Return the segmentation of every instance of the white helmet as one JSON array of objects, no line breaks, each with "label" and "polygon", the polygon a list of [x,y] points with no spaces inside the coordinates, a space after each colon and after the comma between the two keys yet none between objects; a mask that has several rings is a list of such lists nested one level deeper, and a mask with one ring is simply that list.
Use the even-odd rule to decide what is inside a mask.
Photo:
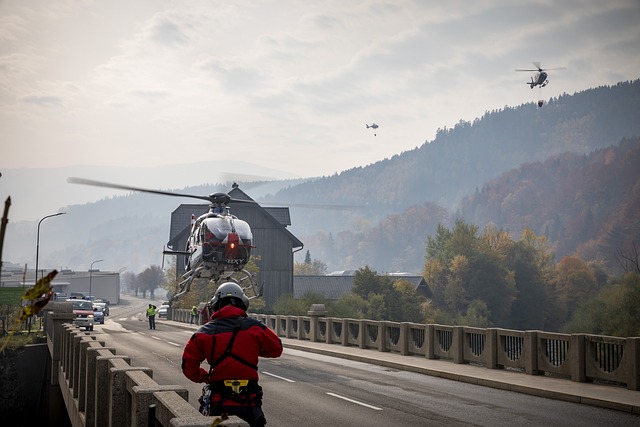
[{"label": "white helmet", "polygon": [[247,310],[249,307],[249,299],[245,294],[242,288],[237,284],[233,282],[225,282],[218,287],[211,301],[211,304],[215,312],[220,309],[220,302],[225,299],[229,298],[234,300],[242,304],[244,310]]}]

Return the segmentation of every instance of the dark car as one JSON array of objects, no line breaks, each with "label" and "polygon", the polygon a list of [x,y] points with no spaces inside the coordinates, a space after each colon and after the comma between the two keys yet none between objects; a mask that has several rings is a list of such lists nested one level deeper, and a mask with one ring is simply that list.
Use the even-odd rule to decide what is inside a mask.
[{"label": "dark car", "polygon": [[94,305],[93,304],[94,316],[94,321],[95,323],[104,324],[105,318],[105,314],[102,307]]},{"label": "dark car", "polygon": [[93,300],[94,307],[98,306],[102,308],[103,311],[105,316],[109,316],[109,305],[108,301],[101,298],[97,298]]}]

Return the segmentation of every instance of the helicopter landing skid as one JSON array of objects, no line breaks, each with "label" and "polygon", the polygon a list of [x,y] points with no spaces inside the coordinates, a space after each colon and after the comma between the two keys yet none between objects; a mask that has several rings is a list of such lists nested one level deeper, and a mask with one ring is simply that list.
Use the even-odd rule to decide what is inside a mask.
[{"label": "helicopter landing skid", "polygon": [[[259,286],[254,279],[254,275],[245,269],[236,272],[223,275],[210,279],[213,281],[219,282],[223,280],[235,282],[242,287],[245,292],[250,288],[254,296],[247,297],[250,299],[258,298],[263,295],[263,286]],[[188,270],[182,277],[185,279],[177,285],[178,292],[172,297],[172,301],[176,301],[190,291],[190,287],[194,279],[202,277],[201,273],[208,270],[206,267],[200,267],[195,270]],[[242,273],[245,275],[238,279],[232,275],[235,273]],[[243,284],[248,280],[249,284]]]}]

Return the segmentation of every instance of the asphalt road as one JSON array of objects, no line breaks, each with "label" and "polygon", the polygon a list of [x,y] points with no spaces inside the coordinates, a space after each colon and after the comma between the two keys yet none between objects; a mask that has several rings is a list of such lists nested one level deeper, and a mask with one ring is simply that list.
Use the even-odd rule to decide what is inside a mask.
[{"label": "asphalt road", "polygon": [[[261,359],[259,366],[261,384],[264,390],[264,408],[269,425],[282,427],[295,426],[347,426],[400,425],[405,426],[448,425],[508,426],[519,425],[552,425],[575,426],[596,425],[619,426],[640,425],[640,417],[633,414],[537,397],[464,383],[285,348],[283,356],[277,359]],[[104,325],[96,325],[94,333],[119,352],[131,357],[132,365],[152,368],[155,382],[168,385],[180,385],[189,390],[189,402],[195,407],[203,385],[190,382],[182,374],[180,368],[183,347],[192,332],[172,326],[159,318],[156,330],[149,330],[144,313],[148,301],[125,296],[122,305],[111,307],[111,313]]]}]

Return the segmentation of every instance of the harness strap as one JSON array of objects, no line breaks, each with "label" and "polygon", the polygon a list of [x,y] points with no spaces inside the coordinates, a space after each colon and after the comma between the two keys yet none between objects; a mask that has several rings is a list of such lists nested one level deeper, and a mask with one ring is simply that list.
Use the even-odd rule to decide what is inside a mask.
[{"label": "harness strap", "polygon": [[[212,362],[210,368],[210,372],[227,357],[231,357],[237,361],[257,371],[258,367],[232,352],[233,345],[235,341],[237,334],[241,328],[244,318],[240,317],[238,322],[234,328],[232,335],[227,347],[224,352],[219,358]],[[215,343],[215,333],[214,335],[211,355],[213,359]]]}]

